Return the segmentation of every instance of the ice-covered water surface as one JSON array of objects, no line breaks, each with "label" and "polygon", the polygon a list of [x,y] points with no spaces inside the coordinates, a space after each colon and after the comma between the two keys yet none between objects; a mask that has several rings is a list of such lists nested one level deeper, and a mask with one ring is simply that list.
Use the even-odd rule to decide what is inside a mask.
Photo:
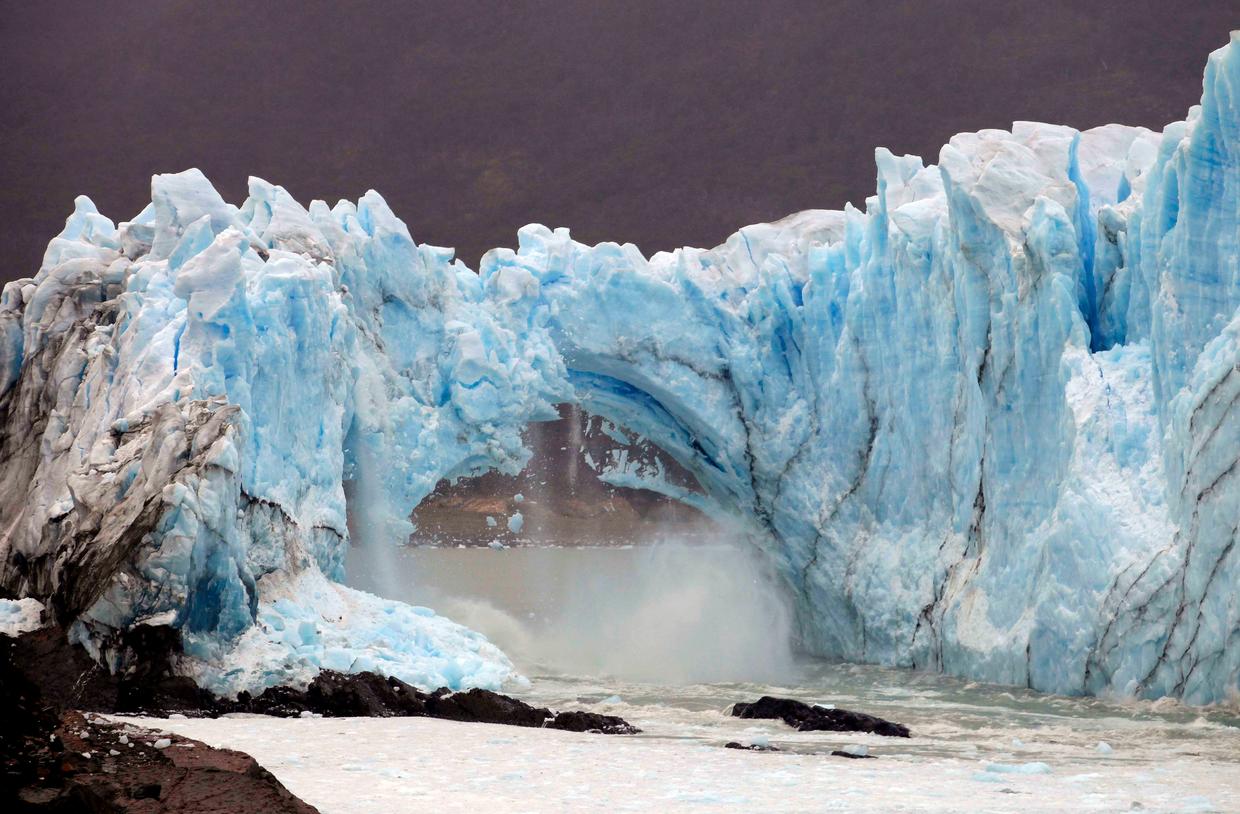
[{"label": "ice-covered water surface", "polygon": [[[743,553],[720,543],[690,546],[666,540],[653,546],[509,548],[405,548],[385,560],[416,595],[419,581],[433,586],[437,603],[505,647],[531,682],[510,690],[532,703],[559,709],[582,705],[636,722],[657,745],[620,759],[646,762],[639,770],[676,757],[700,765],[692,792],[722,809],[820,810],[847,800],[847,808],[945,810],[1118,810],[1136,802],[1156,810],[1226,809],[1240,802],[1240,707],[1193,708],[1168,700],[1154,702],[1056,696],[929,673],[792,658],[770,644],[792,630],[781,622],[769,585],[759,581],[753,594],[743,588],[762,572]],[[916,736],[909,741],[835,733],[798,733],[776,722],[733,719],[724,712],[732,703],[769,694],[867,712],[907,724]],[[848,772],[760,755],[757,764],[735,764],[717,748],[729,741],[772,744],[787,752],[811,756],[859,746],[899,765],[898,779],[857,768]],[[509,772],[533,759],[528,752],[568,748],[562,759],[581,759],[574,747],[517,738]],[[354,550],[348,564],[354,583],[367,588],[378,563],[363,550]],[[670,775],[642,789],[642,798],[691,793]],[[756,765],[766,779],[758,792],[735,777]],[[808,778],[819,772],[830,772],[838,786],[828,795]],[[626,636],[615,637],[610,622],[620,619]],[[692,571],[682,567],[705,560],[713,566]],[[782,771],[797,782],[770,784]],[[638,668],[658,661],[650,678]],[[544,789],[552,800],[569,789]],[[1014,794],[1003,803],[1002,788]]]},{"label": "ice-covered water surface", "polygon": [[[537,677],[521,694],[531,702],[621,715],[646,730],[636,737],[609,737],[418,719],[349,719],[287,720],[258,717],[213,720],[151,721],[147,724],[249,752],[297,794],[329,814],[413,811],[704,811],[708,812],[927,811],[1061,812],[1086,811],[1226,812],[1240,807],[1240,716],[1217,710],[1205,712],[1168,701],[1118,704],[1098,699],[1072,699],[967,682],[937,674],[859,666],[804,664],[797,684],[734,683],[674,685],[558,676]],[[797,733],[777,722],[734,719],[724,711],[731,703],[769,693],[871,712],[909,724],[914,736],[909,740],[834,733]],[[775,745],[779,753],[739,752],[720,748],[729,741]],[[832,749],[865,750],[877,760],[850,760],[827,756]]]},{"label": "ice-covered water surface", "polygon": [[[560,708],[584,702],[634,721],[652,736],[697,739],[711,743],[767,739],[784,749],[812,753],[856,743],[869,745],[874,753],[939,759],[952,758],[1005,762],[1090,763],[1116,758],[1124,762],[1154,765],[1173,757],[1228,764],[1236,792],[1240,794],[1240,707],[1231,704],[1201,710],[1175,702],[1121,701],[1099,698],[1073,698],[959,679],[934,673],[800,659],[782,683],[748,682],[674,684],[626,681],[608,677],[533,675],[530,686],[517,692],[529,702]],[[876,736],[838,733],[798,733],[777,722],[734,719],[719,713],[737,700],[754,700],[765,694],[867,712],[908,725],[916,736],[909,742]]]},{"label": "ice-covered water surface", "polygon": [[740,230],[721,247],[644,256],[633,246],[575,244],[566,230],[521,229],[519,250],[490,252],[475,275],[444,250],[418,244],[375,192],[354,203],[300,205],[282,188],[254,178],[242,206],[227,205],[197,170],[153,178],[151,206],[118,228],[83,197],[35,277],[6,284],[0,307],[0,588],[45,602],[85,645],[116,666],[129,659],[120,633],[135,625],[172,625],[183,635],[189,670],[220,690],[303,680],[321,666],[389,671],[419,683],[496,684],[510,669],[493,646],[430,611],[362,595],[340,586],[350,511],[367,519],[362,536],[371,542],[404,538],[408,513],[441,479],[524,465],[521,428],[572,401],[654,441],[699,479],[705,499],[617,461],[603,476],[613,483],[654,487],[742,523],[794,597],[803,642],[821,655],[927,669],[1046,690],[1222,701],[1240,687],[1240,140],[1240,37],[1209,57],[1200,105],[1160,134],[1116,125],[1087,131],[1030,123],[953,137],[934,164],[877,151],[878,189],[863,210],[813,211]]},{"label": "ice-covered water surface", "polygon": [[[325,812],[520,810],[625,811],[1099,811],[1222,812],[1240,807],[1240,708],[1195,709],[1169,700],[1154,702],[1054,696],[923,672],[790,658],[771,642],[790,633],[765,583],[746,591],[755,569],[744,551],[717,543],[691,545],[665,540],[653,546],[398,549],[381,556],[355,547],[347,563],[352,584],[365,588],[377,580],[397,581],[414,597],[428,584],[435,602],[503,646],[531,681],[508,690],[537,706],[585,709],[624,717],[644,729],[639,737],[604,737],[416,720],[283,721],[263,718],[211,721],[153,721],[153,725],[252,753],[290,787]],[[839,733],[799,733],[777,722],[733,719],[726,711],[731,704],[769,694],[876,714],[911,727],[911,740]],[[776,746],[779,753],[740,753],[720,747],[729,741]],[[879,759],[855,761],[827,756],[833,750],[865,751]],[[648,665],[659,678],[642,676]]]}]

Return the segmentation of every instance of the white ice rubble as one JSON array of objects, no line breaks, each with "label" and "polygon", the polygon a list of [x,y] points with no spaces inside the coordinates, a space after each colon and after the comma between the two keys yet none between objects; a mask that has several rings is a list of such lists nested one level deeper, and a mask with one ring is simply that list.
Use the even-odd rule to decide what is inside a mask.
[{"label": "white ice rubble", "polygon": [[[643,255],[634,245],[579,245],[564,229],[522,228],[517,251],[492,250],[474,274],[444,249],[417,244],[375,191],[352,203],[300,205],[282,188],[254,178],[242,207],[227,205],[198,170],[153,178],[151,206],[117,228],[83,196],[34,277],[6,284],[0,308],[0,589],[45,601],[81,642],[114,663],[126,658],[117,633],[137,625],[169,625],[181,632],[191,668],[219,689],[254,689],[323,668],[383,670],[423,685],[495,686],[511,672],[505,657],[479,637],[429,612],[340,587],[350,510],[364,544],[387,544],[409,533],[408,513],[442,479],[525,465],[521,429],[571,401],[658,445],[697,477],[709,509],[735,518],[773,559],[797,603],[806,644],[839,659],[927,668],[1063,693],[1114,692],[1211,703],[1237,691],[1240,673],[1240,35],[1209,57],[1201,104],[1161,133],[1116,124],[1087,131],[1028,122],[954,137],[934,164],[877,150],[878,192],[860,209],[809,212],[741,229],[720,247]],[[686,499],[656,474],[647,484]]]},{"label": "white ice rubble", "polygon": [[0,599],[0,634],[15,637],[27,632],[36,630],[43,626],[44,605],[33,598],[24,598],[19,600]]},{"label": "white ice rubble", "polygon": [[[898,744],[874,743],[880,759],[855,761],[824,756],[820,741],[810,754],[790,750],[763,754],[725,749],[681,731],[679,737],[601,738],[584,734],[414,718],[293,720],[256,717],[227,717],[169,722],[152,718],[132,723],[175,730],[180,735],[251,754],[294,793],[326,814],[363,814],[428,810],[469,814],[479,811],[700,812],[944,812],[981,811],[1007,814],[1144,811],[1184,813],[1235,811],[1240,802],[1233,755],[1206,757],[1167,747],[1141,759],[1109,760],[1057,743],[1052,766],[1042,761],[983,761],[964,752],[943,754]],[[994,731],[964,733],[966,738],[982,740]]]}]

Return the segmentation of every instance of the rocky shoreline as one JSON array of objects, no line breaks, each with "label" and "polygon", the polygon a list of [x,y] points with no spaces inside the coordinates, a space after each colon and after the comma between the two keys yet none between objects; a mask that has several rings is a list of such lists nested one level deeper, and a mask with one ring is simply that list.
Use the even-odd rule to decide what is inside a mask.
[{"label": "rocky shoreline", "polygon": [[291,717],[302,715],[378,717],[420,716],[470,722],[539,727],[608,734],[633,734],[640,731],[620,718],[581,711],[558,712],[534,706],[503,694],[480,689],[456,692],[443,688],[427,693],[396,678],[366,672],[347,674],[325,669],[304,689],[282,686],[270,687],[258,696],[243,692],[233,699],[220,697],[198,686],[191,678],[175,675],[171,666],[173,648],[154,628],[147,628],[147,643],[129,645],[142,654],[141,667],[116,676],[95,662],[81,647],[69,643],[62,629],[53,626],[31,631],[16,638],[0,635],[0,666],[7,680],[35,688],[41,703],[57,710],[163,716],[176,713],[193,717],[215,717],[236,712]]},{"label": "rocky shoreline", "polygon": [[[370,673],[320,672],[305,689],[277,685],[255,696],[244,692],[232,699],[218,697],[173,670],[175,645],[160,628],[136,629],[127,645],[143,655],[138,667],[116,676],[97,663],[79,646],[70,644],[62,628],[49,626],[14,636],[0,635],[0,691],[10,702],[10,710],[0,721],[0,799],[16,801],[2,810],[22,812],[263,812],[302,814],[316,810],[297,798],[249,755],[104,717],[97,713],[187,717],[213,717],[241,713],[288,717],[432,717],[446,720],[609,734],[636,734],[641,730],[619,717],[578,710],[555,711],[487,690],[425,692],[398,679]],[[736,702],[731,716],[750,719],[777,719],[800,731],[859,732],[910,738],[908,727],[869,715],[765,695],[753,703]],[[729,742],[726,748],[753,751],[780,751],[770,745]],[[868,757],[866,753],[833,751],[832,755],[849,758]]]},{"label": "rocky shoreline", "polygon": [[45,726],[26,734],[15,761],[5,745],[4,778],[0,798],[10,800],[3,810],[24,814],[28,812],[122,812],[137,814],[314,814],[318,810],[296,797],[268,771],[243,752],[212,747],[200,741],[69,710]]},{"label": "rocky shoreline", "polygon": [[284,717],[409,716],[609,734],[634,734],[640,730],[618,717],[576,710],[556,712],[487,690],[424,692],[400,680],[371,673],[345,674],[324,670],[304,689],[275,686],[254,697],[244,692],[235,699],[220,698],[171,671],[171,649],[156,628],[143,633],[150,641],[135,643],[145,655],[140,668],[115,676],[91,659],[81,647],[70,644],[61,628],[46,627],[14,637],[0,635],[0,690],[10,705],[0,722],[0,800],[10,801],[4,812],[264,812],[298,814],[316,811],[291,793],[249,755],[103,718],[93,713],[205,717],[247,712]]},{"label": "rocky shoreline", "polygon": [[180,737],[107,720],[74,706],[113,711],[132,702],[136,684],[109,675],[77,648],[69,645],[60,630],[45,628],[16,638],[0,635],[0,692],[6,700],[6,713],[0,717],[0,806],[5,812],[131,812],[135,814],[225,814],[312,814],[317,810],[297,798],[250,756]]}]

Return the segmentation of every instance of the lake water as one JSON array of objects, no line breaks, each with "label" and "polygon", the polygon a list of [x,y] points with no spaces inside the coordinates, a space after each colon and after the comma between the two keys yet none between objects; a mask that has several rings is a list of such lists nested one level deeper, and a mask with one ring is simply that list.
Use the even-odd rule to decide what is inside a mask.
[{"label": "lake water", "polygon": [[[644,729],[647,738],[691,740],[716,746],[730,740],[769,742],[786,751],[817,753],[852,744],[866,744],[875,755],[938,760],[942,758],[1073,767],[1074,772],[1118,765],[1155,768],[1173,759],[1222,766],[1240,786],[1240,713],[1235,706],[1200,710],[1170,701],[1142,702],[1060,697],[922,672],[830,663],[798,656],[792,648],[792,617],[754,555],[732,545],[686,545],[673,542],[622,547],[431,548],[419,547],[351,552],[348,567],[352,586],[433,608],[486,634],[511,656],[530,684],[507,689],[533,703],[557,708],[582,707],[620,715]],[[741,721],[725,714],[728,706],[766,693],[871,713],[908,725],[916,736],[910,740],[828,733],[798,733],[774,721]]]}]

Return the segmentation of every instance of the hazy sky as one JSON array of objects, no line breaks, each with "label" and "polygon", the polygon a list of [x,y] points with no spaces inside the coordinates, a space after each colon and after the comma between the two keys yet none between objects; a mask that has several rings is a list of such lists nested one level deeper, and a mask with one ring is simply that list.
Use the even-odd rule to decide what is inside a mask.
[{"label": "hazy sky", "polygon": [[634,241],[647,252],[683,245],[714,245],[739,226],[807,208],[859,203],[874,190],[872,151],[877,144],[932,159],[950,134],[1032,118],[1084,127],[1115,121],[1161,128],[1198,100],[1205,57],[1240,26],[1237,0],[957,0],[665,3],[552,0],[541,2],[228,2],[5,2],[0,17],[0,183],[2,279],[31,275],[79,193],[86,193],[114,220],[128,219],[147,203],[150,174],[199,166],[230,201],[241,203],[250,173],[282,185],[300,200],[354,198],[378,188],[419,241],[456,247],[472,266],[487,247],[514,244],[516,228],[531,221],[570,226],[578,239]]}]

